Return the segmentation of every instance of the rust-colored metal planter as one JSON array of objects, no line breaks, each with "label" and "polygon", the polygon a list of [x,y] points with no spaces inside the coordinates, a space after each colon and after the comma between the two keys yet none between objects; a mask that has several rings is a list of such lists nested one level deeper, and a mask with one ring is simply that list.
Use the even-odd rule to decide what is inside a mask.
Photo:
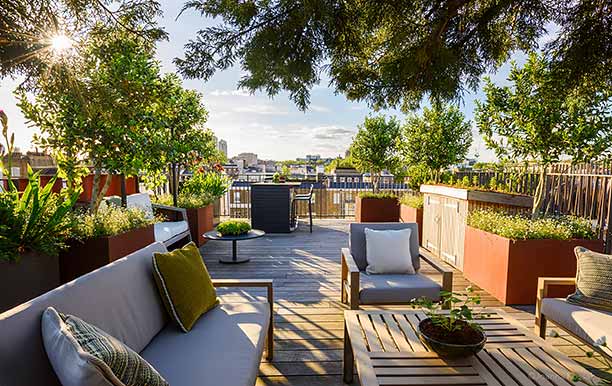
[{"label": "rust-colored metal planter", "polygon": [[356,197],[355,213],[357,222],[398,222],[400,211],[399,203],[397,198],[366,198]]},{"label": "rust-colored metal planter", "polygon": [[192,240],[200,247],[208,241],[203,236],[204,233],[214,229],[214,208],[213,204],[207,205],[209,206],[199,208],[187,209],[187,216]]},{"label": "rust-colored metal planter", "polygon": [[400,221],[406,223],[417,223],[418,227],[419,237],[419,244],[422,245],[423,225],[423,208],[415,208],[407,205],[401,204],[400,207]]},{"label": "rust-colored metal planter", "polygon": [[25,254],[21,255],[19,262],[0,262],[0,313],[14,307],[40,295],[56,287],[60,284],[60,280],[58,258],[39,254],[34,252],[30,252]]},{"label": "rust-colored metal planter", "polygon": [[153,225],[148,226],[136,229],[117,235],[86,240],[84,242],[72,241],[68,249],[60,254],[59,264],[60,268],[60,279],[63,284],[110,263],[155,242],[154,229]]},{"label": "rust-colored metal planter", "polygon": [[[580,239],[562,240],[546,239],[512,240],[504,237],[467,226],[465,236],[465,257],[463,271],[466,278],[485,290],[505,304],[535,304],[537,287],[538,277],[574,277],[576,273],[576,260],[573,250],[575,246],[582,246],[595,251],[603,251],[604,245],[603,240],[584,240]],[[559,288],[552,296],[564,296],[569,293],[567,288],[563,289]]]}]

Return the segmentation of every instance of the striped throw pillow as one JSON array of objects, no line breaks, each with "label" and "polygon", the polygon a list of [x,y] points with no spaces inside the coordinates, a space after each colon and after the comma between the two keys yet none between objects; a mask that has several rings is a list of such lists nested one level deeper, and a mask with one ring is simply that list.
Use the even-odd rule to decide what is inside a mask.
[{"label": "striped throw pillow", "polygon": [[575,252],[577,259],[576,291],[567,297],[568,302],[586,307],[612,311],[612,255],[603,254],[591,251],[583,247],[576,247]]},{"label": "striped throw pillow", "polygon": [[138,354],[121,342],[94,326],[74,316],[57,313],[69,333],[83,351],[91,356],[89,360],[95,365],[108,377],[112,384],[119,386],[168,386],[168,384],[155,369]]}]

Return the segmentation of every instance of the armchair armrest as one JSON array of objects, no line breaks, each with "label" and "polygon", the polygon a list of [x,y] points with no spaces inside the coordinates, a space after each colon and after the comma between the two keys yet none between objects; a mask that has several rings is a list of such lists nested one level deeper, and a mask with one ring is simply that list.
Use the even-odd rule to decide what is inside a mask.
[{"label": "armchair armrest", "polygon": [[341,266],[342,272],[341,295],[341,299],[343,302],[348,299],[351,309],[359,309],[359,292],[360,286],[359,279],[360,271],[353,257],[348,248],[341,248]]},{"label": "armchair armrest", "polygon": [[182,208],[158,204],[152,204],[153,210],[162,213],[165,217],[170,219],[174,221],[187,221],[187,214],[186,209]]},{"label": "armchair armrest", "polygon": [[535,317],[535,331],[540,337],[545,338],[546,334],[546,317],[542,313],[542,302],[544,298],[548,297],[548,291],[550,286],[566,285],[568,286],[576,284],[576,279],[573,277],[539,277],[538,280],[536,304]]},{"label": "armchair armrest", "polygon": [[453,287],[452,283],[453,277],[453,269],[443,264],[438,261],[425,249],[421,247],[420,250],[420,258],[426,262],[430,265],[437,271],[442,274],[442,289],[445,291],[452,292]]},{"label": "armchair armrest", "polygon": [[269,279],[212,279],[213,286],[217,288],[222,287],[229,288],[238,287],[267,288],[267,299],[269,306],[270,312],[269,329],[268,327],[266,347],[267,349],[266,357],[270,362],[273,358],[274,332],[274,307],[273,284],[273,280]]}]

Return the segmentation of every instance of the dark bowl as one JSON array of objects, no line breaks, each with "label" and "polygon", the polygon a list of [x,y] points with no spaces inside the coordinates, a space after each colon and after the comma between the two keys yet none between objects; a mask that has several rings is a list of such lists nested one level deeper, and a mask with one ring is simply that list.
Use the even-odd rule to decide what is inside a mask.
[{"label": "dark bowl", "polygon": [[456,358],[467,357],[475,354],[482,350],[486,342],[487,338],[483,331],[477,331],[482,337],[480,342],[473,344],[465,344],[467,345],[445,343],[431,338],[421,331],[421,324],[430,319],[428,318],[423,320],[419,323],[418,330],[420,341],[441,357],[448,358]]}]

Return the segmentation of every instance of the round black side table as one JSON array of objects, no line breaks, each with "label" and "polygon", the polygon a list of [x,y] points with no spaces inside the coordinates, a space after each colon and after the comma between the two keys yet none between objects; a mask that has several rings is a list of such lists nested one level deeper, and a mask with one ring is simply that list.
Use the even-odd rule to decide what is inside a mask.
[{"label": "round black side table", "polygon": [[232,241],[232,254],[231,258],[220,258],[219,261],[220,263],[233,264],[249,262],[250,258],[238,258],[237,253],[237,242],[239,241],[255,239],[264,236],[265,232],[261,230],[253,229],[248,232],[244,234],[235,236],[231,235],[222,236],[215,230],[207,232],[203,235],[205,239],[220,241]]}]

